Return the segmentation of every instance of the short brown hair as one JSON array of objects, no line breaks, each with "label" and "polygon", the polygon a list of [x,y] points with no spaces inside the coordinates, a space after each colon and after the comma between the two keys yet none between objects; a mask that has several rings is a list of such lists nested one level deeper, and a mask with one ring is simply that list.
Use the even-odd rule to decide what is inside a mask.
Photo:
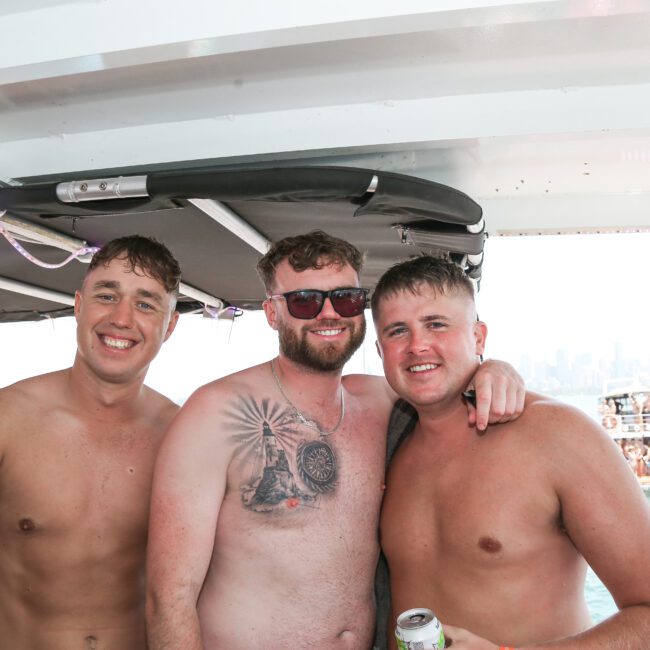
[{"label": "short brown hair", "polygon": [[285,258],[297,273],[309,269],[319,269],[325,266],[334,264],[340,266],[349,265],[359,274],[363,264],[363,255],[354,245],[342,239],[331,236],[321,230],[315,230],[306,234],[284,238],[274,243],[269,250],[259,261],[257,265],[257,270],[267,292],[271,291],[274,285],[276,268]]},{"label": "short brown hair", "polygon": [[114,239],[106,243],[93,257],[89,265],[88,273],[100,265],[106,266],[115,259],[124,259],[129,265],[132,272],[139,268],[147,275],[161,283],[167,291],[174,296],[178,296],[181,274],[181,270],[179,264],[166,246],[154,238],[137,235],[131,235]]},{"label": "short brown hair", "polygon": [[382,275],[377,284],[372,295],[371,302],[372,316],[376,320],[378,316],[380,301],[384,298],[407,290],[413,293],[417,293],[419,286],[423,284],[442,294],[457,290],[463,292],[473,300],[475,296],[473,284],[461,268],[449,259],[427,255],[422,255],[397,264],[391,267]]}]

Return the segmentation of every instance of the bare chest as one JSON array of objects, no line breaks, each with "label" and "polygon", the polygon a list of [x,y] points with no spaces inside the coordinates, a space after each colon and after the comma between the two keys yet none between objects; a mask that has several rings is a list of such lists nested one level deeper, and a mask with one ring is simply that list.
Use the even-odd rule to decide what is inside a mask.
[{"label": "bare chest", "polygon": [[228,472],[228,487],[220,518],[245,519],[255,526],[279,527],[284,530],[309,525],[311,531],[317,521],[327,526],[334,520],[341,522],[357,519],[362,526],[377,526],[380,501],[383,497],[387,414],[373,412],[369,407],[353,403],[349,405],[344,422],[336,431],[328,435],[322,435],[301,423],[290,410],[268,403],[246,411],[247,423],[233,417],[230,430],[232,457]]},{"label": "bare chest", "polygon": [[[389,473],[388,488],[381,521],[382,539],[387,555],[408,563],[409,553],[432,561],[443,557],[445,562],[455,561],[466,568],[484,568],[522,561],[536,553],[538,544],[547,545],[555,538],[560,544],[562,536],[559,518],[559,504],[542,471],[537,467],[517,462],[517,456],[494,454],[491,449],[483,450],[480,445],[457,457],[450,456],[438,458],[425,454],[418,456],[415,449],[397,458]],[[402,542],[405,536],[412,541],[408,549]],[[511,464],[504,462],[504,458],[512,458]]]},{"label": "bare chest", "polygon": [[136,437],[127,432],[111,432],[106,435],[90,434],[82,431],[64,432],[43,430],[35,432],[27,431],[17,437],[5,452],[0,477],[0,526],[3,531],[27,535],[64,534],[91,529],[101,535],[103,531],[114,534],[126,531],[143,535],[146,528],[153,464],[158,444],[154,439],[141,433]]}]

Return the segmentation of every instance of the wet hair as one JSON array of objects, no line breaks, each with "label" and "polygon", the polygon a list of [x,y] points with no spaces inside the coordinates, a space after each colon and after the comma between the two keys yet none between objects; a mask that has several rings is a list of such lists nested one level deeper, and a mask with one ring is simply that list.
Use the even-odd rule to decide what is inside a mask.
[{"label": "wet hair", "polygon": [[289,263],[295,272],[299,272],[309,269],[320,269],[325,266],[332,265],[343,266],[348,264],[359,274],[363,264],[363,255],[354,245],[342,239],[331,236],[321,230],[315,230],[306,234],[287,237],[275,242],[268,251],[259,261],[257,265],[257,270],[267,292],[272,290],[275,280],[276,268],[285,258]]},{"label": "wet hair", "polygon": [[379,311],[379,304],[382,299],[404,291],[409,291],[415,294],[422,285],[427,285],[435,291],[444,294],[456,291],[463,292],[474,301],[474,288],[471,281],[459,266],[448,259],[426,255],[422,255],[397,264],[389,268],[380,278],[373,292],[371,300],[371,307],[373,318],[377,319]]},{"label": "wet hair", "polygon": [[100,265],[106,266],[115,259],[121,259],[127,262],[132,272],[138,269],[163,285],[166,291],[176,297],[178,296],[181,274],[181,270],[179,264],[166,246],[154,238],[137,235],[132,235],[114,239],[106,243],[93,257],[89,265],[87,274]]}]

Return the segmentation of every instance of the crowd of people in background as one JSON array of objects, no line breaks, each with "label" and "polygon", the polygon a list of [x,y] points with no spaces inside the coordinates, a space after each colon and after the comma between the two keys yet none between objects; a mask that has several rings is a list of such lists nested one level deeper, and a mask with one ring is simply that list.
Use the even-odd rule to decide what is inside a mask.
[{"label": "crowd of people in background", "polygon": [[620,448],[628,464],[637,477],[650,477],[650,438],[640,439],[634,439],[622,438],[617,441]]}]

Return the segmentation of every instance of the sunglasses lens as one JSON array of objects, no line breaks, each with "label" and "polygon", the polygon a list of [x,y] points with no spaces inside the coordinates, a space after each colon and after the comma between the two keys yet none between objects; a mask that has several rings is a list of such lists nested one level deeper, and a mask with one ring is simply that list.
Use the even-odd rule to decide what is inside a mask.
[{"label": "sunglasses lens", "polygon": [[286,296],[286,301],[288,310],[292,317],[303,319],[311,319],[316,317],[321,310],[324,300],[323,296],[320,292],[312,291],[297,291],[291,293]]},{"label": "sunglasses lens", "polygon": [[343,289],[333,291],[331,295],[332,304],[337,313],[344,317],[351,317],[359,315],[364,311],[366,304],[366,293],[364,289]]}]

